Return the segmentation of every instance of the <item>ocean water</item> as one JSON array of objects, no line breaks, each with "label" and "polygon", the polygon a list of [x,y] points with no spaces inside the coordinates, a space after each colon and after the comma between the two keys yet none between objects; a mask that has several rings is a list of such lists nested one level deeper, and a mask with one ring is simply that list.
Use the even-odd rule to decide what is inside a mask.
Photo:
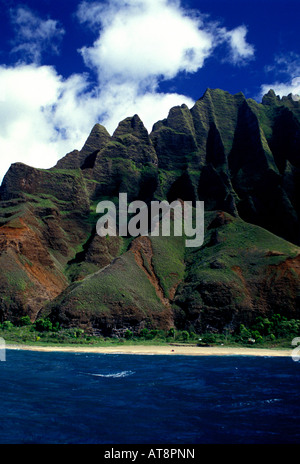
[{"label": "ocean water", "polygon": [[238,356],[208,356],[202,357],[178,356],[68,353],[6,350],[6,362],[0,362],[0,444],[178,444],[247,443],[300,443],[300,363],[289,358]]}]

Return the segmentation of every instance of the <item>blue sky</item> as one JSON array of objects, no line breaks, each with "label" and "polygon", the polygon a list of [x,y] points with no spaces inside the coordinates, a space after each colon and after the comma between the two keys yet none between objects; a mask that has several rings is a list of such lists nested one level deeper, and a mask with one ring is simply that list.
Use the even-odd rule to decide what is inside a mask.
[{"label": "blue sky", "polygon": [[167,116],[169,108],[184,103],[191,107],[207,88],[221,88],[232,93],[243,92],[246,97],[260,101],[263,94],[272,87],[278,95],[300,94],[300,81],[299,0],[272,1],[268,0],[94,0],[31,0],[24,2],[0,0],[0,180],[12,163],[18,161],[37,167],[51,167],[64,155],[75,148],[80,149],[94,124],[100,121],[112,134],[120,120],[138,113],[150,132],[154,122]]}]

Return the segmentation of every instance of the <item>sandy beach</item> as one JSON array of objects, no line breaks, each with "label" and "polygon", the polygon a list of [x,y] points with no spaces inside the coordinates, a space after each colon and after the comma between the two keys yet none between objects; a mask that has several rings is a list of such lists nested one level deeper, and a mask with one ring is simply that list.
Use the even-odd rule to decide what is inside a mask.
[{"label": "sandy beach", "polygon": [[174,355],[197,356],[222,356],[226,355],[230,356],[234,355],[241,356],[256,356],[287,357],[291,356],[292,350],[286,349],[266,349],[254,348],[232,347],[208,347],[186,346],[162,345],[163,346],[137,345],[132,345],[113,347],[112,346],[106,347],[66,346],[48,346],[7,344],[6,349],[22,350],[46,352],[66,352],[114,354],[156,355]]}]

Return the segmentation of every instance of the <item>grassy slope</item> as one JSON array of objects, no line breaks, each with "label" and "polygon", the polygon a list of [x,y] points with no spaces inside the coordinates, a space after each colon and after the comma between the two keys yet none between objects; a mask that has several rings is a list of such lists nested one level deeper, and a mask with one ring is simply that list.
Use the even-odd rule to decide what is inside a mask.
[{"label": "grassy slope", "polygon": [[[268,265],[276,265],[284,261],[289,257],[295,257],[299,252],[299,247],[273,234],[258,226],[247,223],[240,219],[232,217],[228,214],[229,222],[223,226],[218,228],[218,237],[219,243],[213,246],[209,246],[211,239],[211,230],[207,228],[215,216],[215,212],[207,212],[205,215],[206,231],[204,245],[197,251],[191,249],[187,249],[187,260],[192,264],[192,271],[196,279],[198,270],[201,274],[201,279],[205,275],[213,277],[217,275],[225,280],[228,278],[229,273],[231,279],[235,274],[231,268],[235,266],[240,266],[244,269],[246,273],[256,273],[255,268]],[[208,268],[211,261],[217,259],[219,262],[224,264],[224,268],[216,269]],[[275,253],[270,256],[266,256],[270,252]]]}]

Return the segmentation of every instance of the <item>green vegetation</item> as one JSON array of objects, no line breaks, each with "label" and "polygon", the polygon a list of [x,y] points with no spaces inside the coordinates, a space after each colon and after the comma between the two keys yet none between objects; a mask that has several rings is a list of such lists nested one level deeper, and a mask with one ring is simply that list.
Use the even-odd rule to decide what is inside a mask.
[{"label": "green vegetation", "polygon": [[0,336],[8,343],[35,345],[59,345],[66,346],[70,345],[103,346],[113,346],[117,344],[144,345],[187,344],[202,346],[225,346],[229,347],[240,346],[263,348],[291,348],[292,339],[300,335],[300,320],[289,320],[278,314],[274,314],[270,319],[261,317],[257,318],[254,324],[250,328],[242,324],[234,334],[227,330],[222,333],[209,333],[197,334],[191,331],[179,330],[172,328],[167,331],[155,329],[142,328],[138,335],[128,328],[124,333],[123,337],[111,337],[93,336],[86,334],[81,328],[61,328],[58,323],[53,323],[47,318],[38,320],[33,324],[27,316],[21,317],[16,327],[11,321],[6,321],[0,324]]},{"label": "green vegetation", "polygon": [[[106,302],[118,304],[121,300],[123,306],[131,306],[135,307],[144,314],[148,308],[155,312],[160,312],[163,308],[154,288],[149,281],[145,273],[141,271],[135,260],[133,253],[126,253],[120,257],[106,270],[97,272],[76,283],[72,284],[53,304],[59,307],[67,301],[71,301],[76,307],[76,309],[88,311],[91,314],[97,314],[105,312],[109,312],[109,306]],[[126,275],[126,279],[124,281],[124,275]]]},{"label": "green vegetation", "polygon": [[20,226],[20,217],[22,217],[27,211],[28,213],[28,205],[23,201],[25,200],[18,201],[18,199],[16,199],[13,206],[6,206],[6,202],[3,202],[4,207],[0,209],[0,227],[7,224],[10,228],[19,228]]},{"label": "green vegetation", "polygon": [[[209,229],[211,222],[216,214],[212,212],[205,212],[205,238],[203,246],[198,249],[187,249],[185,259],[187,266],[188,281],[192,284],[199,281],[206,282],[222,282],[225,284],[233,283],[244,292],[244,279],[250,279],[264,272],[267,266],[276,266],[283,262],[288,258],[297,256],[298,248],[294,245],[269,232],[262,228],[245,222],[240,219],[231,217],[228,213],[226,216],[228,222],[221,227]],[[241,275],[236,271],[241,269]]]},{"label": "green vegetation", "polygon": [[[165,237],[162,236],[158,237],[151,237],[151,241],[153,249],[153,265],[157,276],[164,291],[165,296],[169,298],[172,287],[182,281],[184,277],[185,268],[184,259],[185,248],[184,243],[185,237]],[[171,234],[173,229],[173,221],[171,221]]]}]

